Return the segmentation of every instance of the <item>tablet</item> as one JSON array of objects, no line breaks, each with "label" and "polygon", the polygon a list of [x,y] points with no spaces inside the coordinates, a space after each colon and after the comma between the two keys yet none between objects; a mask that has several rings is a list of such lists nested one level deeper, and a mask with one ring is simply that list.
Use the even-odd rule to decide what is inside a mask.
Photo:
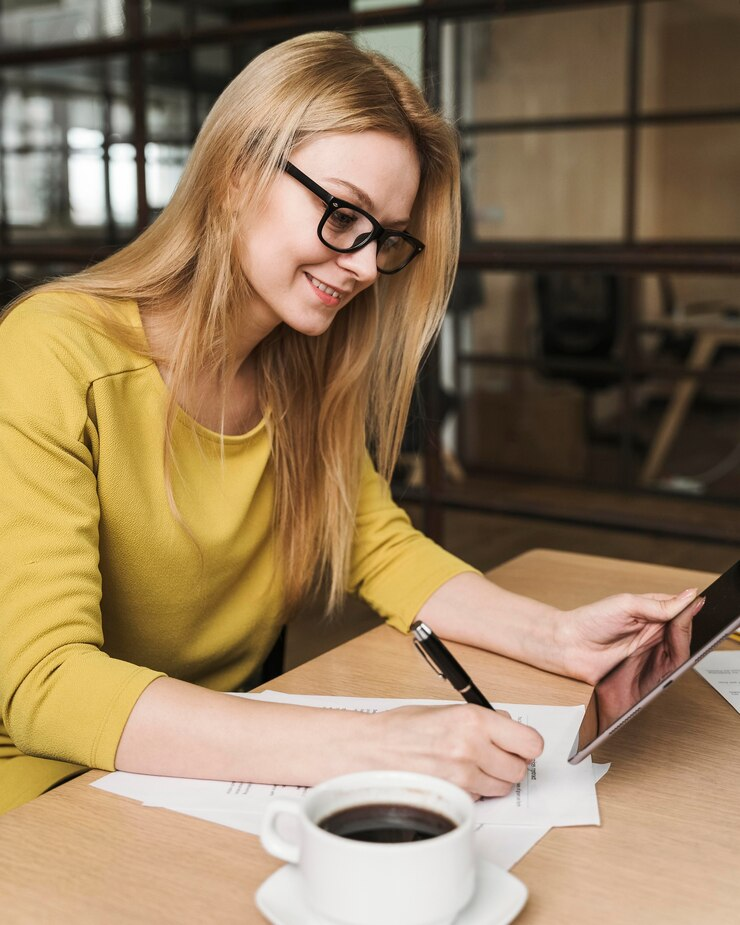
[{"label": "tablet", "polygon": [[596,684],[569,757],[569,763],[576,764],[612,735],[727,636],[740,627],[740,562],[738,562],[702,593],[705,603],[696,614],[693,603],[670,621],[662,625],[657,637],[619,663]]}]

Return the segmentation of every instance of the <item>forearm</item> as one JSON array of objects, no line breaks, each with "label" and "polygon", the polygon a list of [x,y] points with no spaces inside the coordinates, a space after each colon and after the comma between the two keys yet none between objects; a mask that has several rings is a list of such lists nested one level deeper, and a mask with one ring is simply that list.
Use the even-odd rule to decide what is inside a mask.
[{"label": "forearm", "polygon": [[473,573],[465,573],[455,577],[445,583],[429,597],[419,612],[418,618],[424,621],[442,638],[496,652],[556,673],[566,673],[562,650],[556,639],[559,611],[541,602],[507,591],[484,577]]},{"label": "forearm", "polygon": [[529,762],[542,752],[543,742],[535,730],[511,720],[508,716],[469,705],[401,708],[370,714],[349,711],[309,708],[231,697],[168,678],[158,678],[147,687],[133,709],[118,748],[115,766],[121,770],[168,776],[304,785],[313,785],[331,776],[362,770],[407,770],[447,778],[475,795],[500,796],[510,791],[512,783],[522,780]]},{"label": "forearm", "polygon": [[150,684],[138,700],[125,727],[116,754],[116,769],[138,773],[206,779],[311,785],[332,775],[375,767],[380,752],[365,714],[254,701],[209,690],[170,678],[160,678]]}]

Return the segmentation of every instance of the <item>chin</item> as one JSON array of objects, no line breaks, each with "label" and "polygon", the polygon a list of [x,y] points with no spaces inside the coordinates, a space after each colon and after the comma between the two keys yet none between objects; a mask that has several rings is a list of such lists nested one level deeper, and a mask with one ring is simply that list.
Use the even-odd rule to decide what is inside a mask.
[{"label": "chin", "polygon": [[332,313],[330,316],[324,315],[315,317],[286,320],[286,324],[295,331],[308,337],[316,337],[325,333],[333,323],[336,313]]}]

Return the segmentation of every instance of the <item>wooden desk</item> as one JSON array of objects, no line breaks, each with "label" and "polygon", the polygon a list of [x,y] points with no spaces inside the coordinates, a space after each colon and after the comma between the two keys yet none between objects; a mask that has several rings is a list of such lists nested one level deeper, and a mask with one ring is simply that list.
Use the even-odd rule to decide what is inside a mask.
[{"label": "wooden desk", "polygon": [[[531,891],[529,901],[517,922],[521,925],[572,923],[682,925],[738,923],[740,892],[740,796],[737,785],[740,716],[692,671],[596,753],[597,760],[614,762],[611,771],[598,786],[603,826],[554,829],[513,869]],[[91,772],[0,818],[0,919],[8,925],[86,923],[205,923],[250,925],[264,922],[252,901],[256,888],[280,863],[264,853],[256,837],[163,810],[147,808],[88,786],[101,772]],[[383,625],[270,683],[283,691],[346,695],[450,698],[448,688],[426,668],[407,639]],[[705,586],[712,576],[704,573],[549,551],[532,551],[492,571],[491,575],[504,586],[567,608],[620,590],[677,592],[691,585]],[[502,700],[570,705],[585,702],[588,686],[465,647],[454,647],[482,687]]]}]

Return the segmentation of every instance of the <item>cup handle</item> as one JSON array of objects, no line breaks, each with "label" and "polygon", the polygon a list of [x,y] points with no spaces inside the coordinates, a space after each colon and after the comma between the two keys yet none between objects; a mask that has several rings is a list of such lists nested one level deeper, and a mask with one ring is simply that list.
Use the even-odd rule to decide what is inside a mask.
[{"label": "cup handle", "polygon": [[274,799],[267,806],[263,817],[260,836],[263,846],[268,853],[282,860],[295,864],[299,862],[300,850],[299,844],[288,841],[278,834],[276,827],[277,817],[283,814],[291,814],[297,817],[301,811],[301,806],[299,802],[290,800]]}]

